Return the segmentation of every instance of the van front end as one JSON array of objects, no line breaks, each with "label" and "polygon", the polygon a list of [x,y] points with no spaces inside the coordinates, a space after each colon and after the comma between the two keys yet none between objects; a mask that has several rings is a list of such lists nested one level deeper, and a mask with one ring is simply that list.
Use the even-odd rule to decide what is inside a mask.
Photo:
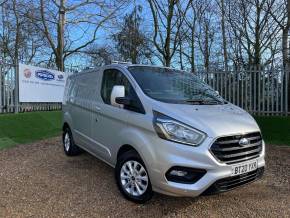
[{"label": "van front end", "polygon": [[[175,196],[185,196],[192,197],[204,194],[223,192],[249,183],[255,181],[260,178],[263,174],[265,163],[265,145],[261,138],[259,132],[255,132],[243,135],[234,135],[216,138],[212,138],[208,137],[200,146],[194,147],[183,145],[169,141],[155,139],[154,145],[158,145],[154,151],[156,152],[154,156],[157,159],[147,161],[155,164],[150,165],[150,177],[155,191],[168,195]],[[246,138],[250,140],[249,149],[243,149],[239,144],[240,140]],[[255,144],[258,144],[258,150],[256,153]],[[232,154],[233,158],[226,158]],[[250,146],[254,147],[250,152]],[[249,150],[246,153],[242,150]],[[235,144],[230,142],[235,140]],[[224,149],[228,151],[221,151]]]},{"label": "van front end", "polygon": [[[150,172],[150,178],[153,186],[153,190],[167,195],[192,197],[204,194],[209,194],[223,192],[239,187],[257,180],[262,177],[265,165],[265,144],[262,138],[259,128],[253,118],[247,113],[239,109],[235,106],[229,104],[224,106],[221,113],[210,121],[205,118],[203,121],[209,125],[202,124],[203,130],[194,128],[201,123],[200,119],[197,123],[194,117],[202,118],[206,108],[211,106],[194,106],[199,109],[189,116],[184,114],[185,110],[181,109],[178,114],[181,116],[177,120],[162,114],[154,112],[153,124],[155,131],[155,135],[147,135],[146,138],[151,139],[145,143],[150,145],[151,153],[144,156]],[[178,105],[170,108],[171,113],[182,106]],[[232,107],[232,112],[223,112],[228,110],[224,107]],[[183,115],[187,123],[179,121]],[[221,126],[218,128],[213,128],[215,124]],[[228,121],[225,123],[225,116],[228,116]],[[212,110],[219,111],[216,108]],[[188,119],[188,117],[193,117],[192,119]]]}]

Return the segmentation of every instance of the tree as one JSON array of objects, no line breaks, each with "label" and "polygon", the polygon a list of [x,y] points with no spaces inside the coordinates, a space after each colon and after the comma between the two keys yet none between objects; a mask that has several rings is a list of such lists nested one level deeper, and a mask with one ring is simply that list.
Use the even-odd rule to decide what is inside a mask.
[{"label": "tree", "polygon": [[218,5],[220,9],[221,25],[222,43],[223,54],[224,64],[224,68],[227,72],[228,68],[228,59],[227,44],[226,33],[226,29],[225,10],[225,4],[224,0],[219,0]]},{"label": "tree", "polygon": [[123,24],[121,24],[121,30],[113,35],[113,38],[116,43],[117,50],[121,56],[125,61],[130,60],[134,64],[142,62],[142,60],[150,58],[152,54],[149,48],[149,41],[144,32],[142,32],[140,27],[142,20],[140,14],[142,11],[142,6],[135,6],[132,13],[125,15]]},{"label": "tree", "polygon": [[180,42],[178,36],[185,19],[187,11],[188,11],[190,4],[192,0],[187,1],[183,9],[181,1],[175,0],[167,0],[169,1],[161,0],[162,1],[156,0],[147,0],[149,4],[151,12],[153,19],[154,30],[153,37],[153,42],[157,50],[161,55],[163,64],[168,67],[170,66],[173,57],[177,49]]},{"label": "tree", "polygon": [[267,2],[268,6],[272,8],[270,12],[271,15],[274,20],[278,25],[281,30],[282,34],[282,55],[283,65],[285,68],[288,64],[290,67],[289,48],[289,39],[290,33],[289,35],[290,25],[290,4],[288,0],[277,0],[274,2]]},{"label": "tree", "polygon": [[212,49],[216,30],[215,27],[216,26],[215,21],[214,12],[214,7],[211,1],[209,0],[203,0],[201,1],[200,2],[199,7],[197,11],[197,16],[199,24],[198,29],[198,42],[200,50],[203,56],[204,67],[206,71],[208,71],[210,66],[210,60],[212,53]]},{"label": "tree", "polygon": [[108,46],[100,46],[94,45],[87,49],[85,53],[90,56],[92,65],[97,66],[101,66],[110,64],[115,58],[118,58],[113,54],[115,54],[114,49]]},{"label": "tree", "polygon": [[193,1],[195,2],[191,2],[190,7],[191,10],[190,11],[189,16],[186,16],[185,21],[185,23],[188,28],[186,32],[184,33],[185,39],[187,43],[189,51],[187,52],[183,52],[183,54],[187,59],[189,63],[191,68],[191,72],[195,72],[195,54],[196,48],[195,50],[196,34],[197,34],[196,31],[198,23],[197,22],[197,15],[198,5],[197,1]]},{"label": "tree", "polygon": [[125,4],[126,0],[121,0],[112,2],[108,2],[104,0],[99,1],[95,0],[67,1],[67,0],[42,0],[33,8],[28,8],[29,13],[29,17],[46,39],[51,49],[55,59],[55,64],[59,70],[64,71],[64,63],[67,58],[82,51],[89,46],[94,43],[97,38],[97,32],[103,25],[114,17],[119,9]]},{"label": "tree", "polygon": [[[1,14],[0,27],[0,59],[4,62],[17,64],[19,60],[20,61],[28,64],[34,62],[37,55],[42,53],[40,52],[45,48],[45,43],[43,43],[43,37],[38,34],[37,33],[34,27],[28,19],[24,16],[25,12],[23,8],[29,4],[29,2],[17,0],[8,1],[2,2],[0,14]],[[42,59],[39,56],[38,59]]]},{"label": "tree", "polygon": [[239,42],[242,47],[242,51],[247,55],[247,66],[261,66],[265,63],[269,62],[269,58],[267,54],[272,53],[271,49],[278,39],[279,29],[278,25],[276,25],[274,20],[271,16],[271,7],[276,0],[268,0],[268,4],[266,0],[235,0],[228,3],[227,17],[231,26],[231,29],[234,34],[235,38],[239,39],[238,43]]}]

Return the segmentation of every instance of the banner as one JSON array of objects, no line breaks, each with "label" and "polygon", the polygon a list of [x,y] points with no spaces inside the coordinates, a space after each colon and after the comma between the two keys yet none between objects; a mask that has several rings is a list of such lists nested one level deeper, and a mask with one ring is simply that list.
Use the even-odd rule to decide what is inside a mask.
[{"label": "banner", "polygon": [[66,78],[66,74],[62,72],[54,70],[51,70],[43,68],[21,64],[19,64],[19,102],[62,102],[63,98],[64,89]]}]

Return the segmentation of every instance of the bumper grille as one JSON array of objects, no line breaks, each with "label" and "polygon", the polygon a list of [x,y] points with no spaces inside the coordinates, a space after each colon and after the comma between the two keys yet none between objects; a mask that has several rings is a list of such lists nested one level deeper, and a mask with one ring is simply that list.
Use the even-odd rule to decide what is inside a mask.
[{"label": "bumper grille", "polygon": [[225,178],[217,181],[204,192],[204,194],[213,194],[228,191],[235,188],[252,182],[257,180],[257,179],[261,178],[264,172],[264,167],[261,167],[254,171],[236,176]]},{"label": "bumper grille", "polygon": [[[232,164],[245,161],[251,159],[258,157],[262,151],[262,137],[260,133],[261,132],[253,132],[255,133],[251,133],[243,135],[238,135],[221,137],[216,140],[213,144],[210,149],[213,154],[216,158],[222,162],[229,164]],[[244,144],[239,143],[243,140]]]}]

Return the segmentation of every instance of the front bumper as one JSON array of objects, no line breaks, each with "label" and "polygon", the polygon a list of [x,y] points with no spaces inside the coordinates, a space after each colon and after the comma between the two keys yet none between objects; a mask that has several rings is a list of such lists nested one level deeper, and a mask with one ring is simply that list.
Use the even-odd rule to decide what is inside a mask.
[{"label": "front bumper", "polygon": [[[155,146],[154,153],[156,153],[146,160],[147,163],[153,190],[160,193],[173,196],[184,196],[193,197],[208,192],[215,187],[218,181],[222,181],[228,178],[232,179],[232,166],[218,161],[209,150],[213,140],[212,138],[207,138],[200,147],[196,147],[181,145],[176,143],[163,140],[156,140],[155,145],[158,144],[158,146]],[[173,166],[179,166],[207,170],[206,174],[196,182],[192,184],[177,183],[168,181],[165,176],[166,172]],[[265,164],[264,155],[265,157],[265,145],[263,141],[263,148],[261,154],[257,159],[259,172],[264,168]],[[227,190],[216,189],[215,192],[221,191],[225,191]],[[258,177],[250,181],[257,180],[260,176],[256,176]],[[262,176],[262,173],[258,174]]]},{"label": "front bumper", "polygon": [[236,176],[229,177],[227,178],[221,179],[217,181],[212,185],[204,192],[202,193],[206,195],[219,193],[228,191],[241,186],[248,184],[257,180],[261,178],[264,172],[264,167],[261,167],[257,169],[257,170],[243,174]]}]

